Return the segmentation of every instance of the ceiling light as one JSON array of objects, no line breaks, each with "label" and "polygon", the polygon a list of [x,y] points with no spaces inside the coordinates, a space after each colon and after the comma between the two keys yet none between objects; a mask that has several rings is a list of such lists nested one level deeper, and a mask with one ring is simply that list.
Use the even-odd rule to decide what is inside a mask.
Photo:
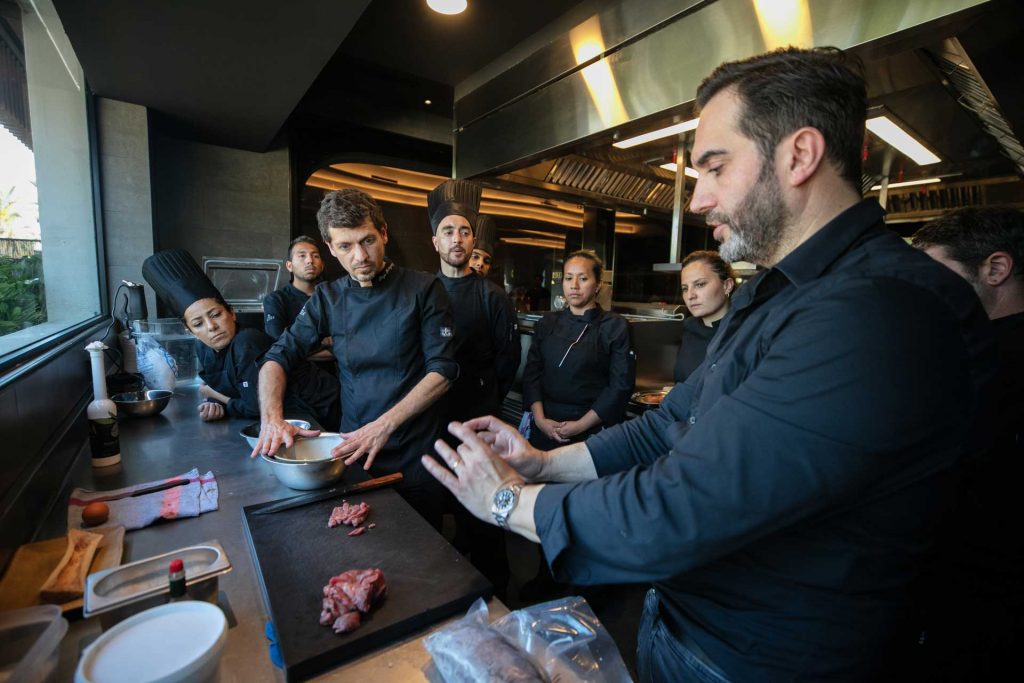
[{"label": "ceiling light", "polygon": [[432,105],[432,101],[429,99],[425,99],[424,102],[425,105],[428,106]]},{"label": "ceiling light", "polygon": [[467,0],[427,0],[427,5],[436,12],[447,15],[454,15],[463,12],[467,7]]},{"label": "ceiling light", "polygon": [[[699,177],[699,173],[694,169],[688,166],[684,167],[684,174],[687,176],[695,179]],[[677,164],[674,162],[670,162],[660,165],[660,168],[667,170],[674,173],[677,171]]]},{"label": "ceiling light", "polygon": [[613,146],[621,149],[625,149],[655,140],[693,130],[696,128],[699,122],[699,118],[695,118],[684,122],[654,131],[613,143]]},{"label": "ceiling light", "polygon": [[902,127],[896,123],[887,115],[867,119],[866,124],[867,129],[893,147],[911,159],[919,165],[937,164],[941,159],[929,150]]},{"label": "ceiling light", "polygon": [[[888,184],[888,189],[891,189],[919,185],[936,183],[941,182],[941,178],[935,177],[923,179],[892,183]],[[880,191],[882,188],[882,184],[871,186],[871,191]]]}]

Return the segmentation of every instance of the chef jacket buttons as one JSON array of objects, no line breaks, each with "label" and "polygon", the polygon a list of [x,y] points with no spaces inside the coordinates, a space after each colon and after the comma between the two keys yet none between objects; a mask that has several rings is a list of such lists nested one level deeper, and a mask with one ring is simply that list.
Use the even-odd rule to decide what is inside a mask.
[{"label": "chef jacket buttons", "polygon": [[689,424],[691,425],[695,424],[696,420],[695,416],[690,416],[688,420]]},{"label": "chef jacket buttons", "polygon": [[715,371],[717,367],[717,363],[712,363],[710,366],[710,370],[713,371]]}]

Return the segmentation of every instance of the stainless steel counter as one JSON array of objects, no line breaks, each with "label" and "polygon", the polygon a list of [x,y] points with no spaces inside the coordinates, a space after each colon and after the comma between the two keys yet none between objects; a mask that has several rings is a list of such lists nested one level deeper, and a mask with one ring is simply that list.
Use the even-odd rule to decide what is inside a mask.
[{"label": "stainless steel counter", "polygon": [[[179,387],[162,416],[121,421],[122,465],[117,472],[107,473],[91,468],[86,444],[69,475],[60,500],[66,500],[71,488],[110,489],[170,477],[197,467],[201,473],[212,470],[219,485],[219,510],[196,517],[158,524],[126,533],[124,563],[215,538],[223,545],[234,571],[220,578],[219,603],[228,619],[229,631],[218,680],[223,682],[284,681],[283,673],[270,662],[264,631],[267,615],[242,527],[242,507],[298,494],[279,483],[263,461],[249,459],[247,446],[237,432],[250,421],[233,418],[207,424],[200,421],[196,410],[200,401],[196,387]],[[321,681],[400,681],[439,680],[419,639],[433,628],[412,638],[367,655],[315,679]],[[60,680],[71,681],[82,649],[101,634],[99,619],[79,619],[72,624],[61,646]],[[66,531],[66,507],[59,503],[44,523],[39,539],[63,535]],[[493,599],[489,605],[494,617],[508,612],[501,603]],[[354,467],[344,478],[356,481],[363,470]]]}]

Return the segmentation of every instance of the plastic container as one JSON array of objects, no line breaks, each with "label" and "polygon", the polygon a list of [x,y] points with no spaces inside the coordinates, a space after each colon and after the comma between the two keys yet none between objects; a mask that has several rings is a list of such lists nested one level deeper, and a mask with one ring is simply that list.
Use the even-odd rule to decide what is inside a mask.
[{"label": "plastic container", "polygon": [[150,353],[146,353],[150,340],[154,341],[166,352],[167,360],[178,386],[193,384],[197,381],[199,369],[197,351],[198,340],[191,335],[181,320],[172,318],[140,321],[132,321],[132,329],[135,340],[135,363],[146,377],[150,389],[174,389],[166,386],[151,386],[151,373],[146,373],[147,366],[160,361]]},{"label": "plastic container", "polygon": [[160,606],[137,614],[105,632],[84,651],[75,674],[75,683],[197,683],[214,680],[227,636],[227,621],[220,608],[205,602],[183,601]]},{"label": "plastic container", "polygon": [[0,613],[0,683],[42,683],[56,680],[59,656],[58,647],[68,628],[68,623],[62,616],[62,609],[55,605],[42,605]]}]

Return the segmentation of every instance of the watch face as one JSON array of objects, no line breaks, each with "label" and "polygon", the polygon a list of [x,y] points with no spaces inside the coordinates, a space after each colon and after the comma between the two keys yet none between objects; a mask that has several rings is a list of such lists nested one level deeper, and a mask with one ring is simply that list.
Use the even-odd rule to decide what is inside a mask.
[{"label": "watch face", "polygon": [[494,505],[496,509],[501,510],[508,509],[514,503],[515,495],[511,488],[503,488],[496,493],[494,499]]}]

